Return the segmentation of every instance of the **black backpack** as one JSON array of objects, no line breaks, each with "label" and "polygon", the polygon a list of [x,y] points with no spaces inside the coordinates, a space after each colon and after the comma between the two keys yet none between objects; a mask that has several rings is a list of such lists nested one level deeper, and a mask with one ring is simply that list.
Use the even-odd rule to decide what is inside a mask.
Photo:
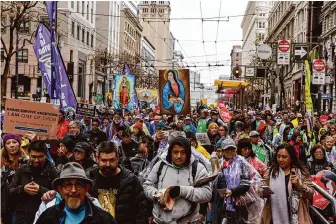
[{"label": "black backpack", "polygon": [[135,175],[138,176],[138,174],[144,170],[147,166],[149,163],[148,159],[145,157],[135,156],[130,159],[131,165],[132,168]]}]

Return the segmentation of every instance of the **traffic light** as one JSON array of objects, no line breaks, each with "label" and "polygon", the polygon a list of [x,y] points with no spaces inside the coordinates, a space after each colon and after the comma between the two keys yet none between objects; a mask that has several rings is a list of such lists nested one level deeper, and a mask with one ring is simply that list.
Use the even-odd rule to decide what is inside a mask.
[{"label": "traffic light", "polygon": [[234,67],[232,71],[232,75],[237,78],[240,77],[240,76],[242,72],[240,67],[236,66],[237,67]]}]

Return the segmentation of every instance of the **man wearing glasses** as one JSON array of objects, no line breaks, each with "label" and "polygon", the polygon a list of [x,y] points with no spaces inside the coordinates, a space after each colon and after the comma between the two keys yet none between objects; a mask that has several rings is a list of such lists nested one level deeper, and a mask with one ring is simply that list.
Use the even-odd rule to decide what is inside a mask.
[{"label": "man wearing glasses", "polygon": [[29,158],[29,163],[19,168],[16,172],[11,182],[9,192],[10,196],[10,200],[15,200],[15,219],[14,223],[32,223],[36,212],[39,207],[41,200],[41,196],[49,190],[52,186],[52,182],[58,175],[58,171],[53,167],[50,164],[46,159],[46,155],[47,149],[45,143],[42,141],[35,141],[30,144],[28,148]]},{"label": "man wearing glasses", "polygon": [[86,177],[84,169],[76,162],[69,162],[64,167],[59,178],[55,179],[52,185],[55,190],[62,195],[62,201],[58,204],[49,208],[44,212],[40,216],[36,223],[38,224],[43,223],[86,223],[95,224],[102,223],[115,224],[116,222],[110,214],[102,209],[94,205],[90,199],[86,195],[92,185],[92,181]]}]

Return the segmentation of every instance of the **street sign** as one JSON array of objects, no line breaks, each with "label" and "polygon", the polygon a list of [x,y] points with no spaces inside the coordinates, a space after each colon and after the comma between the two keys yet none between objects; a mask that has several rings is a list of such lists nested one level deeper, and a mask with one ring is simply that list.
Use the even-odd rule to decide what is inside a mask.
[{"label": "street sign", "polygon": [[300,101],[297,100],[295,103],[298,107],[300,105]]},{"label": "street sign", "polygon": [[272,49],[269,45],[265,44],[262,44],[257,47],[257,54],[259,58],[265,60],[271,57],[272,55]]},{"label": "street sign", "polygon": [[279,65],[289,65],[290,61],[290,40],[279,40],[278,42],[278,46],[277,63]]},{"label": "street sign", "polygon": [[321,99],[331,99],[331,97],[332,99],[331,94],[327,93],[321,93],[320,96]]},{"label": "street sign", "polygon": [[308,45],[303,43],[293,43],[294,55],[294,62],[303,62],[303,61],[308,59]]},{"label": "street sign", "polygon": [[324,85],[325,83],[325,71],[326,65],[325,60],[321,59],[314,59],[312,65],[312,72],[313,70],[312,79],[312,84],[319,85]]},{"label": "street sign", "polygon": [[245,77],[254,77],[255,75],[255,67],[245,67]]}]

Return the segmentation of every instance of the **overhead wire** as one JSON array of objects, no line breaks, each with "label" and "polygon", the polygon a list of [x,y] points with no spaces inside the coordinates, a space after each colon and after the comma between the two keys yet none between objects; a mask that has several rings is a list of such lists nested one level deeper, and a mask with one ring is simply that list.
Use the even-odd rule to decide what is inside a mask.
[{"label": "overhead wire", "polygon": [[[218,20],[217,28],[216,39],[215,43],[216,53],[216,62],[217,60],[217,49],[218,47],[217,42],[218,34],[219,26],[219,22]],[[219,12],[219,16],[220,18],[221,9],[221,5],[222,1],[220,1]]]}]

